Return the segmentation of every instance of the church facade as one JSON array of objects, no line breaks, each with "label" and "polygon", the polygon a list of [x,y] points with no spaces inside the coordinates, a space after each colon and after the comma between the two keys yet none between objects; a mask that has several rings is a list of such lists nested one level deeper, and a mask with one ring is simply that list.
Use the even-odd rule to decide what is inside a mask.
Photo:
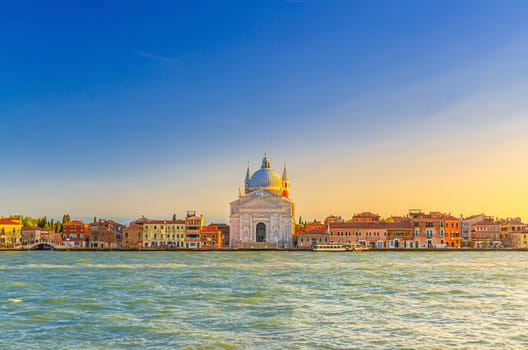
[{"label": "church facade", "polygon": [[261,168],[251,174],[249,166],[248,166],[244,183],[244,190],[240,190],[238,199],[230,203],[230,247],[235,248],[285,248],[292,247],[292,238],[294,227],[294,210],[295,202],[289,198],[289,189],[290,183],[286,167],[284,167],[282,176],[271,168],[269,157],[266,153],[262,161]]}]

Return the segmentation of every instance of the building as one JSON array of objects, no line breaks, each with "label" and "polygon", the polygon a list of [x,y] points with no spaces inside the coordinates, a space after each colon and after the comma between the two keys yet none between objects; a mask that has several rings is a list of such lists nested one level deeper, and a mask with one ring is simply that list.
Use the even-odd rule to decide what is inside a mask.
[{"label": "building", "polygon": [[270,159],[266,153],[262,161],[261,168],[251,174],[249,164],[246,172],[244,193],[240,190],[238,199],[230,203],[230,246],[234,248],[284,248],[292,246],[294,227],[294,212],[295,202],[289,198],[290,182],[286,168],[284,167],[282,176],[271,168]]},{"label": "building", "polygon": [[307,222],[306,227],[305,232],[314,231],[326,232],[327,230],[327,226],[323,223],[317,220],[312,221],[314,222],[308,223]]},{"label": "building", "polygon": [[41,242],[51,243],[57,245],[61,245],[63,244],[62,239],[62,234],[51,231],[46,232],[44,231],[40,233],[41,237]]},{"label": "building", "polygon": [[417,215],[415,214],[411,214],[413,224],[415,231],[415,235],[414,239],[416,248],[446,248],[447,246],[445,235],[445,225],[446,219],[452,220],[453,217],[449,215],[437,212],[431,212],[427,214],[422,213]]},{"label": "building", "polygon": [[330,237],[331,243],[341,244],[347,246],[362,246],[372,248],[386,248],[386,243],[388,236],[388,224],[384,222],[358,222],[349,221],[345,222],[334,222],[329,224],[330,232]]},{"label": "building", "polygon": [[80,248],[84,248],[88,247],[89,241],[89,225],[84,223],[79,220],[73,220],[63,224],[63,229],[62,240],[64,245],[71,247]]},{"label": "building", "polygon": [[517,248],[528,249],[528,232],[524,231],[526,232],[513,232],[512,235],[512,246],[513,248]]},{"label": "building", "polygon": [[469,217],[465,218],[462,218],[462,224],[461,222],[462,230],[462,239],[466,246],[469,246],[472,239],[471,234],[473,225],[486,219],[487,216],[483,214],[479,214],[477,215],[473,215]]},{"label": "building", "polygon": [[354,222],[379,222],[380,220],[380,216],[377,214],[376,214],[369,212],[361,212],[363,213],[356,214],[353,216],[351,221]]},{"label": "building", "polygon": [[461,226],[460,219],[451,215],[443,215],[444,225],[444,231],[445,243],[447,248],[461,248],[462,244]]},{"label": "building", "polygon": [[325,228],[326,226],[327,228],[329,224],[334,223],[342,223],[346,221],[340,216],[331,215],[327,217],[326,217],[324,221]]},{"label": "building", "polygon": [[32,227],[26,226],[21,229],[21,244],[24,245],[31,245],[35,243],[43,241],[48,241],[43,239],[45,237],[49,237],[51,231],[47,230],[42,229],[44,228],[38,227]]},{"label": "building", "polygon": [[386,248],[415,248],[414,233],[415,232],[413,223],[411,219],[398,218],[398,220],[389,222],[386,223],[387,239],[385,245]]},{"label": "building", "polygon": [[222,236],[221,232],[217,226],[213,225],[203,226],[200,231],[200,240],[201,248],[222,248]]},{"label": "building", "polygon": [[185,220],[148,220],[143,222],[143,247],[148,248],[183,248],[185,240]]},{"label": "building", "polygon": [[230,229],[229,225],[220,223],[221,224],[215,223],[211,223],[209,224],[215,226],[221,231],[222,245],[224,247],[229,247],[230,241]]},{"label": "building", "polygon": [[504,247],[513,247],[514,244],[513,239],[513,234],[521,233],[526,232],[526,224],[523,223],[520,218],[515,218],[513,219],[509,219],[504,221],[501,225],[500,239]]},{"label": "building", "polygon": [[125,226],[112,220],[105,220],[101,219],[97,222],[89,224],[89,247],[93,248],[110,249],[121,248],[122,246],[123,231]]},{"label": "building", "polygon": [[501,227],[501,222],[490,217],[487,217],[482,220],[476,223],[471,226],[471,245],[476,248],[501,247],[502,243],[500,239]]},{"label": "building", "polygon": [[201,248],[202,243],[201,236],[201,230],[204,225],[204,220],[203,215],[198,216],[195,211],[187,211],[185,221],[185,248],[197,249]]},{"label": "building", "polygon": [[330,244],[330,236],[327,232],[318,230],[312,230],[301,233],[294,234],[294,246],[298,248],[311,248],[317,244]]},{"label": "building", "polygon": [[143,225],[139,223],[131,223],[130,225],[125,227],[123,231],[122,247],[126,249],[137,249],[143,246]]},{"label": "building", "polygon": [[0,248],[13,248],[21,246],[21,238],[22,222],[20,218],[0,218]]}]

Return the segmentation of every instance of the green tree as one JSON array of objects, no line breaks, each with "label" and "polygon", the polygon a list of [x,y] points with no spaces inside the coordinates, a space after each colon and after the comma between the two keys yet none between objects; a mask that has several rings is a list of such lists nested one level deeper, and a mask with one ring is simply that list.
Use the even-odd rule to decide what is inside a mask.
[{"label": "green tree", "polygon": [[29,216],[24,216],[20,214],[13,214],[15,215],[10,215],[10,218],[16,218],[20,219],[23,226],[28,226],[32,227],[37,226],[38,222],[38,221]]},{"label": "green tree", "polygon": [[93,223],[96,223],[97,221],[97,219],[95,215],[93,218]]},{"label": "green tree", "polygon": [[174,222],[176,219],[176,214],[173,214],[172,219]]},{"label": "green tree", "polygon": [[38,226],[41,228],[45,228],[45,227],[47,223],[47,217],[45,216],[41,218],[40,217]]},{"label": "green tree", "polygon": [[71,220],[71,218],[69,214],[64,214],[63,217],[62,222],[63,224],[67,222],[70,222]]}]

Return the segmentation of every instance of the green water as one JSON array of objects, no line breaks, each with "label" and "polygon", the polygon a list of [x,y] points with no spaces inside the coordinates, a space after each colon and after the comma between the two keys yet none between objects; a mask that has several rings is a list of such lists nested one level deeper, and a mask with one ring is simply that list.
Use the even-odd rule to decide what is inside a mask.
[{"label": "green water", "polygon": [[355,348],[394,349],[473,349],[477,348],[504,349],[528,348],[528,252],[379,252],[355,253],[263,252],[0,252],[0,349],[275,349],[346,349]]}]

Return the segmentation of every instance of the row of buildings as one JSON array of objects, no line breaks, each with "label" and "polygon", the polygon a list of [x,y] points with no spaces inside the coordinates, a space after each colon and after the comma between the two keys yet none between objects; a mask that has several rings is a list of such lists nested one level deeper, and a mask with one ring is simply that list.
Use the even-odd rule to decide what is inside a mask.
[{"label": "row of buildings", "polygon": [[[411,210],[407,216],[394,216],[383,220],[379,215],[369,212],[365,212],[354,215],[349,221],[337,216],[329,216],[322,222],[316,220],[296,229],[292,237],[292,246],[300,248],[310,248],[315,244],[336,243],[348,246],[363,246],[373,248],[456,248],[464,247],[485,248],[528,248],[528,225],[522,222],[520,218],[508,219],[497,219],[483,214],[458,218],[448,214],[437,212],[424,213],[418,210]],[[184,220],[153,220],[142,217],[126,225],[110,220],[103,219],[90,223],[74,220],[63,224],[63,233],[58,233],[38,227],[23,227],[20,218],[0,218],[0,248],[28,246],[43,242],[75,248],[110,249],[167,248],[185,248],[204,249],[230,247],[230,226],[225,224],[204,224],[204,217],[193,211],[188,211]]]},{"label": "row of buildings", "polygon": [[0,248],[15,248],[25,246],[33,246],[40,243],[46,243],[74,248],[111,249],[167,248],[221,248],[229,243],[229,226],[225,224],[214,224],[204,225],[204,215],[197,215],[195,211],[188,211],[184,220],[153,220],[143,217],[132,222],[128,225],[124,225],[112,220],[101,219],[95,222],[88,223],[78,220],[67,221],[62,225],[63,233],[57,233],[38,227],[23,227],[21,219],[15,218],[0,218]]},{"label": "row of buildings", "polygon": [[425,213],[420,210],[410,210],[406,216],[395,216],[385,219],[374,213],[366,212],[354,215],[349,221],[335,216],[328,216],[323,223],[316,221],[306,225],[295,225],[295,202],[290,196],[290,181],[285,164],[281,174],[272,168],[270,159],[266,151],[259,169],[252,173],[248,163],[242,187],[238,190],[238,198],[230,203],[229,225],[221,224],[204,225],[204,218],[193,211],[188,211],[184,220],[152,220],[142,217],[125,226],[112,220],[99,220],[88,224],[77,220],[63,223],[61,236],[35,227],[22,227],[20,220],[12,218],[0,218],[0,247],[26,246],[42,241],[79,248],[122,248],[126,249],[147,248],[254,248],[306,248],[318,243],[337,243],[349,246],[363,246],[373,248],[458,248],[465,246],[480,248],[495,247],[528,248],[528,227],[519,219],[496,219],[482,214],[464,218],[438,212]]},{"label": "row of buildings", "polygon": [[315,221],[307,224],[305,228],[296,231],[294,242],[297,247],[306,247],[321,243],[336,243],[351,246],[363,246],[373,248],[458,248],[463,247],[486,248],[528,248],[528,234],[527,225],[522,222],[520,218],[510,219],[497,219],[483,214],[458,218],[448,214],[437,212],[425,213],[419,210],[410,210],[407,216],[393,216],[387,219],[382,219],[379,215],[369,212],[365,212],[354,215],[349,221],[336,216],[329,216],[323,222]]}]

